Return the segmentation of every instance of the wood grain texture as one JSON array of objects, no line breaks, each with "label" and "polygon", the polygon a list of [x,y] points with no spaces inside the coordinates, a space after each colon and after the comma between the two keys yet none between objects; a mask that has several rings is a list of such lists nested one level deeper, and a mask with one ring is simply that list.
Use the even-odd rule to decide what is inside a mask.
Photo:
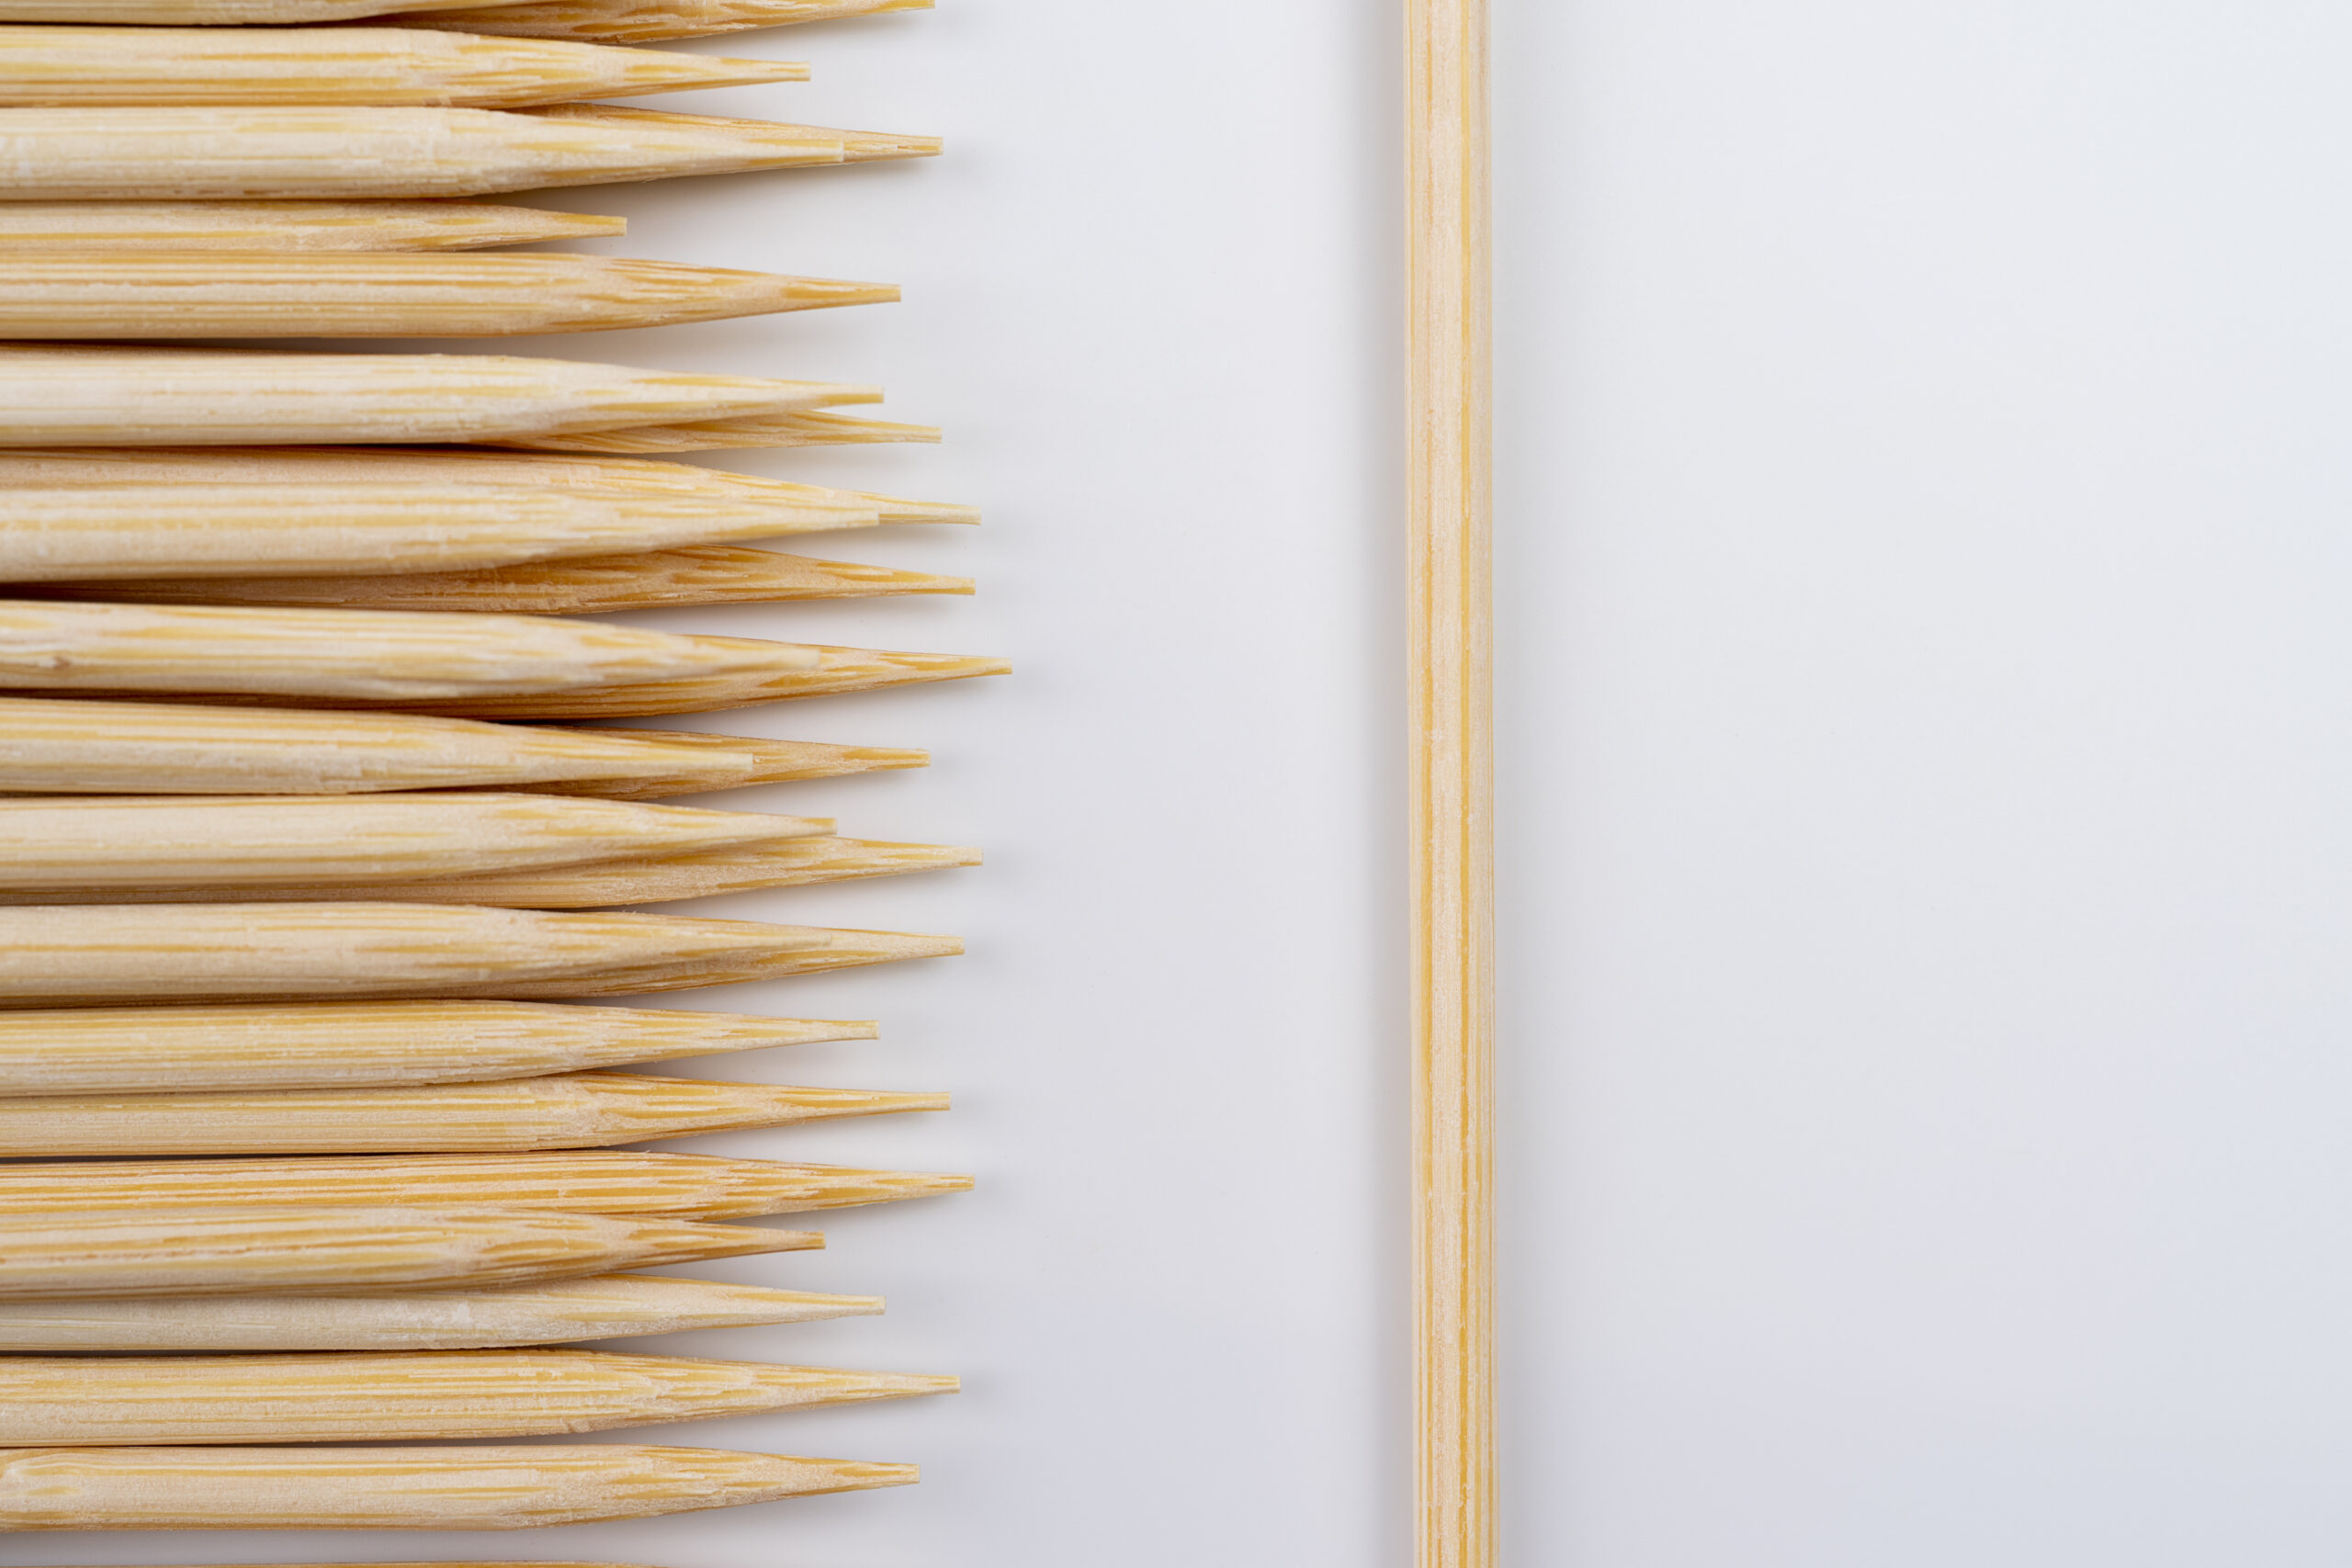
[{"label": "wood grain texture", "polygon": [[450,28],[501,36],[626,43],[651,42],[883,13],[931,8],[934,0],[526,0],[523,4],[503,5],[496,19],[475,8],[453,15],[445,9],[385,17],[386,24]]},{"label": "wood grain texture", "polygon": [[454,200],[378,201],[65,202],[0,203],[0,254],[97,247],[170,251],[442,251],[626,233],[626,220]]},{"label": "wood grain texture", "polygon": [[1409,672],[1413,919],[1416,1425],[1416,1542],[1419,1568],[1490,1568],[1497,1559],[1492,1359],[1492,954],[1489,332],[1486,0],[1407,0],[1408,166]]}]

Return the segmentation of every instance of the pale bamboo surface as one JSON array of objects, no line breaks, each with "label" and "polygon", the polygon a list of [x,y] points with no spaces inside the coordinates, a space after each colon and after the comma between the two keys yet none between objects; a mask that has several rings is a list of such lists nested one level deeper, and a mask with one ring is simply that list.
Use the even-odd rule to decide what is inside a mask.
[{"label": "pale bamboo surface", "polygon": [[0,1303],[0,1353],[29,1354],[469,1349],[638,1337],[713,1328],[768,1325],[881,1314],[880,1297],[828,1295],[657,1276],[610,1275],[490,1290],[362,1296],[198,1296]]},{"label": "pale bamboo surface", "polygon": [[1497,1560],[1492,1303],[1493,921],[1490,575],[1490,359],[1486,0],[1407,0],[1408,293],[1408,678],[1412,912],[1416,1539],[1417,1568],[1491,1568]]},{"label": "pale bamboo surface", "polygon": [[[275,487],[228,497],[229,506],[257,499],[311,522],[284,526],[326,526],[327,513],[311,511],[362,486],[486,487],[496,499],[547,492],[616,506],[630,529],[679,526],[693,518],[771,517],[773,535],[890,524],[978,524],[976,507],[818,486],[676,462],[623,457],[523,454],[473,448],[157,446],[0,449],[0,504],[20,506],[16,492],[33,492],[32,509],[4,513],[11,531],[41,520],[40,491],[129,484],[152,488],[139,500],[155,507],[167,503],[156,489]],[[451,567],[762,536],[752,535],[614,533],[600,523],[572,523],[550,540],[526,530],[505,537],[499,547],[524,551],[479,558],[402,557],[405,562]],[[278,525],[206,511],[163,513],[208,531]],[[288,540],[268,536],[272,565],[293,550]],[[42,525],[53,528],[96,525],[96,513]],[[304,556],[304,570],[317,570],[322,558]],[[180,503],[196,509],[209,506],[198,496]],[[369,488],[368,500],[390,494]]]},{"label": "pale bamboo surface", "polygon": [[917,1467],[709,1450],[604,1444],[408,1447],[32,1449],[0,1450],[0,1531],[117,1529],[398,1529],[469,1530],[525,1529],[642,1517],[812,1495],[914,1483]]},{"label": "pale bamboo surface", "polygon": [[619,862],[828,835],[831,820],[525,794],[481,792],[307,796],[63,796],[0,798],[0,894],[77,892],[85,903],[159,887],[189,887],[233,897],[242,889],[277,891],[332,886],[360,897],[381,886]]},{"label": "pale bamboo surface", "polygon": [[917,750],[836,746],[677,731],[513,726],[403,715],[365,715],[272,708],[0,697],[0,793],[336,794],[446,788],[514,788],[626,799],[650,799],[775,782],[926,765],[926,754]]},{"label": "pale bamboo surface", "polygon": [[0,1008],[102,1006],[137,1003],[449,998],[556,999],[684,989],[956,953],[962,946],[955,938],[625,913],[551,913],[491,908],[372,902],[187,905],[83,905],[0,909]]},{"label": "pale bamboo surface", "polygon": [[653,1218],[537,1213],[521,1208],[390,1205],[312,1207],[280,1205],[175,1211],[162,1218],[113,1208],[0,1217],[0,1301],[31,1302],[205,1295],[351,1295],[473,1289],[600,1275],[619,1269],[822,1247],[821,1234]]},{"label": "pale bamboo surface", "polygon": [[[164,26],[294,24],[343,20],[377,16],[387,0],[0,0],[0,21],[16,23]],[[452,0],[448,10],[454,14],[475,4],[497,5],[503,0]],[[436,25],[450,25],[455,15]]]},{"label": "pale bamboo surface", "polygon": [[583,1148],[730,1131],[780,1127],[813,1121],[947,1109],[947,1095],[729,1083],[620,1074],[587,1073],[491,1082],[368,1088],[128,1094],[0,1100],[0,1158],[530,1151]]},{"label": "pale bamboo surface", "polygon": [[935,155],[938,139],[587,105],[563,104],[519,109],[403,107],[190,107],[0,108],[0,157],[10,174],[0,200],[312,198],[455,197]]},{"label": "pale bamboo surface", "polygon": [[518,450],[628,456],[722,449],[786,448],[813,446],[939,442],[942,434],[937,427],[866,419],[816,411],[789,411],[778,413],[735,418],[553,432],[488,439],[484,444]]},{"label": "pale bamboo surface", "polygon": [[212,251],[442,251],[624,234],[626,220],[458,200],[384,200],[380,201],[0,202],[0,254],[96,248],[159,250],[176,254]]},{"label": "pale bamboo surface", "polygon": [[[872,1021],[764,1018],[729,1013],[491,1000],[430,1000],[58,1010],[0,1012],[0,1096],[90,1095],[231,1089],[346,1088],[494,1080],[826,1042],[873,1039],[879,1032]],[[29,1179],[20,1167],[0,1170],[0,1187]]]},{"label": "pale bamboo surface", "polygon": [[401,28],[203,28],[0,26],[0,107],[342,105],[505,107],[744,85],[806,81],[808,65],[560,41],[491,38],[474,33]]},{"label": "pale bamboo surface", "polygon": [[0,1447],[235,1444],[501,1438],[572,1433],[956,1392],[954,1377],[569,1349],[516,1349],[103,1358],[0,1357]]},{"label": "pale bamboo surface", "polygon": [[526,0],[524,4],[501,6],[495,14],[475,8],[455,16],[445,10],[384,17],[389,24],[455,28],[505,36],[637,43],[704,36],[856,16],[932,8],[933,0]]},{"label": "pale bamboo surface", "polygon": [[0,336],[20,340],[318,337],[368,338],[503,336],[639,328],[897,300],[897,286],[786,276],[652,261],[561,254],[340,252],[210,254],[195,268],[181,255],[149,251],[97,248],[15,254],[0,248]]},{"label": "pale bamboo surface", "polygon": [[[672,606],[933,594],[967,595],[975,592],[974,581],[719,544],[455,571],[348,576],[199,577],[10,586],[32,596],[132,603],[324,607],[531,615],[587,614]],[[0,521],[0,553],[6,552],[6,524]]]},{"label": "pale bamboo surface", "polygon": [[99,898],[118,904],[176,904],[239,901],[379,898],[538,909],[591,909],[652,904],[737,893],[978,865],[982,852],[965,847],[811,837],[711,852],[411,881],[315,881],[274,885],[245,881],[99,883],[31,890],[0,888],[0,908],[87,903]]},{"label": "pale bamboo surface", "polygon": [[573,431],[592,431],[878,400],[879,389],[865,387],[647,370],[612,365],[505,355],[380,355],[92,344],[0,344],[0,446],[245,445],[280,443],[453,443],[533,438]]},{"label": "pale bamboo surface", "polygon": [[410,1206],[511,1206],[544,1211],[712,1220],[851,1207],[967,1191],[974,1185],[969,1176],[871,1169],[672,1153],[601,1150],[583,1151],[243,1158],[122,1159],[17,1162],[0,1167],[0,1215],[114,1206],[149,1212],[275,1203],[309,1205],[379,1204],[390,1194]]},{"label": "pale bamboo surface", "polygon": [[211,704],[260,699],[275,705],[390,707],[471,716],[592,717],[684,711],[999,673],[1010,667],[1001,660],[666,633],[598,621],[486,614],[0,600],[0,690],[156,699],[183,694]]}]

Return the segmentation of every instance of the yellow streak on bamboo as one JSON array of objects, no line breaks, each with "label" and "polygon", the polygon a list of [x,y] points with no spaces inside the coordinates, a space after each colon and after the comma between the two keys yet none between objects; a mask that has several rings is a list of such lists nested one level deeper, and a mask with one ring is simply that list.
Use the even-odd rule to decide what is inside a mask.
[{"label": "yellow streak on bamboo", "polygon": [[937,139],[587,105],[560,104],[517,109],[401,107],[177,107],[0,108],[0,163],[10,174],[0,200],[318,198],[479,196],[523,190],[934,155],[941,150]]},{"label": "yellow streak on bamboo", "polygon": [[742,85],[806,81],[808,65],[560,41],[499,39],[464,31],[376,28],[238,29],[41,26],[0,28],[0,107],[254,105],[325,105],[513,107]]},{"label": "yellow streak on bamboo", "polygon": [[931,9],[934,0],[527,0],[525,4],[501,6],[495,12],[470,10],[458,16],[437,11],[384,17],[389,25],[442,27],[503,36],[638,43],[702,36],[871,14]]},{"label": "yellow streak on bamboo", "polygon": [[696,1449],[594,1444],[515,1446],[119,1449],[49,1448],[0,1450],[0,1529],[508,1529],[607,1521],[768,1501],[785,1497],[914,1483],[917,1467]]},{"label": "yellow streak on bamboo", "polygon": [[626,220],[457,200],[377,201],[59,202],[0,202],[0,254],[98,248],[157,250],[178,255],[209,251],[442,251],[624,234]]},{"label": "yellow streak on bamboo", "polygon": [[[878,389],[648,370],[609,365],[503,355],[325,354],[93,344],[0,344],[0,446],[232,445],[278,442],[435,443],[503,440],[754,413],[775,413],[879,399]],[[0,111],[32,114],[117,111]]]},{"label": "yellow streak on bamboo", "polygon": [[961,952],[956,938],[612,912],[560,913],[425,904],[337,902],[189,905],[83,905],[0,909],[0,1007],[73,1007],[133,1003],[425,998],[565,998],[692,988]]},{"label": "yellow streak on bamboo", "polygon": [[241,337],[467,337],[602,331],[895,301],[898,287],[593,255],[497,253],[218,253],[193,268],[184,256],[136,250],[99,249],[0,255],[0,335],[21,340]]},{"label": "yellow streak on bamboo", "polygon": [[[699,750],[713,760],[707,768],[685,768],[663,777],[543,782],[531,786],[540,793],[589,794],[615,799],[650,799],[809,778],[928,766],[928,752],[918,750],[856,747],[677,731],[630,728],[590,732],[650,738],[680,753]],[[748,768],[740,761],[746,756],[752,760]]]},{"label": "yellow streak on bamboo", "polygon": [[741,1084],[618,1074],[587,1073],[492,1082],[367,1088],[60,1096],[0,1100],[0,1156],[36,1157],[528,1151],[591,1147],[833,1119],[947,1109],[947,1095]]},{"label": "yellow streak on bamboo", "polygon": [[176,1211],[163,1218],[113,1208],[0,1217],[0,1301],[60,1301],[192,1295],[355,1295],[495,1286],[590,1276],[625,1268],[822,1247],[821,1234],[640,1217],[540,1213],[517,1208],[271,1205]]},{"label": "yellow streak on bamboo", "polygon": [[519,450],[625,455],[743,448],[786,448],[812,446],[901,443],[937,444],[942,437],[938,427],[862,419],[818,412],[788,412],[771,415],[549,433],[496,439],[486,444]]},{"label": "yellow streak on bamboo", "polygon": [[881,1314],[880,1297],[827,1295],[656,1276],[611,1275],[490,1290],[369,1296],[194,1296],[51,1303],[0,1303],[0,1350],[19,1353],[470,1349],[656,1335],[710,1328],[765,1325]]},{"label": "yellow streak on bamboo", "polygon": [[500,1438],[571,1433],[955,1392],[956,1378],[571,1349],[514,1349],[77,1359],[0,1356],[0,1445],[178,1445]]},{"label": "yellow streak on bamboo", "polygon": [[[394,884],[401,898],[413,884],[486,878],[610,863],[622,869],[644,861],[826,835],[831,820],[519,794],[484,792],[308,796],[56,796],[0,799],[0,894],[80,894],[51,902],[92,902],[179,886],[220,897],[294,896],[305,886],[334,886],[356,897]],[[825,849],[803,860],[813,869],[855,856],[824,837]]]},{"label": "yellow streak on bamboo", "polygon": [[[464,570],[360,576],[295,576],[151,579],[40,586],[26,591],[41,597],[141,603],[266,606],[300,606],[537,615],[590,614],[657,607],[925,594],[971,594],[974,581],[719,544]],[[6,524],[0,524],[0,554],[6,549]]]},{"label": "yellow streak on bamboo", "polygon": [[[66,1009],[0,1012],[0,1096],[147,1093],[163,1085],[181,1091],[377,1086],[479,1081],[576,1071],[815,1043],[876,1038],[872,1021],[778,1019],[715,1012],[486,1000]],[[26,1179],[24,1167],[0,1171],[0,1187]]]},{"label": "yellow streak on bamboo", "polygon": [[970,1190],[971,1177],[628,1150],[245,1158],[116,1159],[13,1163],[0,1168],[0,1215],[111,1206],[147,1212],[274,1203],[311,1205],[380,1204],[390,1193],[405,1205],[511,1206],[535,1210],[712,1220],[866,1205]]},{"label": "yellow streak on bamboo", "polygon": [[162,881],[130,869],[119,874],[139,880],[0,890],[0,908],[87,903],[99,898],[120,904],[214,903],[239,900],[380,898],[543,909],[605,908],[981,864],[981,852],[973,848],[811,837],[705,852],[602,861],[590,864],[400,881],[308,881],[275,884],[221,878],[187,882]]},{"label": "yellow streak on bamboo", "polygon": [[[376,16],[389,0],[0,0],[0,19],[10,22],[159,26],[291,24],[341,20]],[[448,0],[451,11],[501,4],[503,0]]]}]

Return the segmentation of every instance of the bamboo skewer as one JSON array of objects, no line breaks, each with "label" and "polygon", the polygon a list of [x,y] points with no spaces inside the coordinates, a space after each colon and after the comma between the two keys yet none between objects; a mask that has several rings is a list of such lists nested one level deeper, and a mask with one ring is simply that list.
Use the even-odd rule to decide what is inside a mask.
[{"label": "bamboo skewer", "polygon": [[415,1447],[30,1449],[0,1450],[0,1529],[505,1529],[599,1522],[915,1483],[917,1467],[718,1450],[617,1444]]},{"label": "bamboo skewer", "polygon": [[32,1353],[471,1349],[648,1336],[710,1328],[765,1325],[880,1314],[882,1298],[819,1294],[656,1276],[610,1275],[491,1290],[368,1296],[199,1296],[49,1303],[0,1303],[0,1352]]},{"label": "bamboo skewer", "polygon": [[0,1445],[135,1446],[501,1438],[570,1433],[955,1392],[956,1378],[568,1349],[522,1348],[152,1358],[0,1358]]},{"label": "bamboo skewer", "polygon": [[272,1203],[314,1205],[378,1204],[390,1193],[410,1206],[513,1206],[542,1211],[712,1220],[859,1206],[970,1190],[967,1176],[882,1170],[646,1151],[584,1151],[244,1158],[124,1159],[20,1162],[0,1167],[0,1215],[115,1206],[148,1213]]},{"label": "bamboo skewer", "polygon": [[619,1269],[822,1247],[820,1234],[639,1217],[537,1213],[517,1208],[274,1205],[175,1212],[164,1219],[110,1208],[0,1218],[0,1301],[30,1302],[204,1295],[354,1295],[500,1286],[592,1276]]},{"label": "bamboo skewer", "polygon": [[712,1133],[786,1126],[803,1122],[947,1109],[947,1095],[775,1086],[595,1073],[481,1083],[366,1088],[50,1097],[0,1101],[0,1157],[62,1157],[528,1151],[594,1147]]},{"label": "bamboo skewer", "polygon": [[999,673],[1008,667],[1000,660],[669,634],[601,622],[498,615],[300,608],[254,608],[0,600],[0,688],[149,699],[187,694],[207,702],[264,701],[278,705],[386,706],[448,714],[560,717],[674,712]]},{"label": "bamboo skewer", "polygon": [[[375,1086],[480,1081],[585,1070],[821,1042],[873,1039],[878,1031],[870,1021],[776,1019],[727,1013],[481,1000],[292,1003],[280,1005],[103,1008],[0,1013],[0,1096],[141,1093],[165,1082],[180,1091]],[[0,1171],[0,1187],[25,1176],[18,1168]]]},{"label": "bamboo skewer", "polygon": [[626,233],[626,220],[457,200],[377,201],[0,202],[0,255],[94,248],[161,251],[178,255],[201,251],[447,251]]},{"label": "bamboo skewer", "polygon": [[403,107],[190,107],[0,108],[0,152],[11,175],[0,199],[33,200],[313,198],[455,197],[935,155],[938,139],[577,104],[514,109]]},{"label": "bamboo skewer", "polygon": [[875,388],[642,370],[616,366],[519,356],[341,354],[36,344],[0,345],[0,446],[233,445],[332,442],[421,443],[528,439],[559,434],[792,411],[879,400]]},{"label": "bamboo skewer", "polygon": [[88,905],[0,909],[0,1007],[66,1007],[169,1002],[459,998],[551,999],[685,989],[961,952],[955,938],[624,913],[555,913],[456,906],[374,902],[153,905]]},{"label": "bamboo skewer", "polygon": [[173,904],[241,901],[381,898],[537,909],[609,908],[980,864],[982,852],[972,848],[814,837],[697,853],[407,881],[319,881],[271,886],[224,879],[184,884],[141,879],[136,886],[92,883],[48,889],[0,891],[0,908],[87,903],[99,898],[119,904]]},{"label": "bamboo skewer", "polygon": [[651,261],[557,254],[219,253],[193,269],[181,255],[96,247],[90,250],[14,254],[0,249],[0,335],[19,340],[239,337],[452,337],[514,335],[638,328],[897,300],[896,286],[794,276]]},{"label": "bamboo skewer", "polygon": [[787,780],[925,765],[924,752],[662,731],[524,727],[424,716],[0,696],[0,793],[353,794],[439,788],[516,788],[628,799],[649,799]]},{"label": "bamboo skewer", "polygon": [[403,28],[203,28],[0,26],[0,107],[344,105],[506,107],[745,85],[807,81],[808,65],[572,42],[491,38],[469,32]]},{"label": "bamboo skewer", "polygon": [[658,423],[593,430],[556,431],[489,439],[486,444],[516,450],[627,456],[724,449],[782,448],[828,445],[936,443],[941,435],[936,427],[856,418],[818,411],[788,411],[777,413],[730,419]]},{"label": "bamboo skewer", "polygon": [[[0,0],[0,20],[27,23],[154,26],[290,24],[342,20],[377,15],[386,0]],[[503,0],[450,0],[448,13],[461,12],[474,5],[497,5]]]},{"label": "bamboo skewer", "polygon": [[619,42],[650,42],[775,27],[862,15],[932,8],[933,0],[527,0],[525,4],[501,6],[494,13],[477,9],[456,15],[442,10],[385,17],[384,24],[447,28],[505,36]]},{"label": "bamboo skewer", "polygon": [[332,885],[359,892],[381,886],[619,862],[826,835],[830,820],[519,794],[479,793],[308,796],[62,796],[0,799],[0,893],[81,891],[84,903],[156,887],[193,887],[232,897],[240,891]]}]

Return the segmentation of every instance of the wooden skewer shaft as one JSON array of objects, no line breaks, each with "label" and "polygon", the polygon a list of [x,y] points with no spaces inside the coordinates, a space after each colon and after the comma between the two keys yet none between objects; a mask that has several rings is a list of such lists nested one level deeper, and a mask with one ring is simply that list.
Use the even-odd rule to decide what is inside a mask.
[{"label": "wooden skewer shaft", "polygon": [[636,43],[674,39],[863,15],[931,8],[934,0],[526,0],[524,4],[503,6],[495,12],[470,10],[456,15],[445,10],[384,17],[388,24],[449,28],[504,36]]},{"label": "wooden skewer shaft", "polygon": [[627,1519],[825,1493],[913,1483],[916,1467],[706,1450],[596,1444],[519,1446],[117,1449],[43,1448],[0,1450],[0,1530],[346,1529],[507,1529]]},{"label": "wooden skewer shaft", "polygon": [[[212,26],[307,23],[341,20],[375,16],[386,0],[0,0],[0,20],[21,23],[164,26]],[[452,0],[435,26],[449,26],[458,14],[473,5],[498,5],[503,0]]]},{"label": "wooden skewer shaft", "polygon": [[458,200],[84,202],[0,202],[0,255],[97,248],[159,251],[176,255],[212,251],[439,251],[624,234],[626,220]]},{"label": "wooden skewer shaft", "polygon": [[942,437],[937,427],[870,420],[820,412],[790,412],[731,419],[655,423],[622,428],[551,432],[491,439],[487,444],[516,450],[628,456],[723,449],[775,448],[857,444],[937,443]]}]

